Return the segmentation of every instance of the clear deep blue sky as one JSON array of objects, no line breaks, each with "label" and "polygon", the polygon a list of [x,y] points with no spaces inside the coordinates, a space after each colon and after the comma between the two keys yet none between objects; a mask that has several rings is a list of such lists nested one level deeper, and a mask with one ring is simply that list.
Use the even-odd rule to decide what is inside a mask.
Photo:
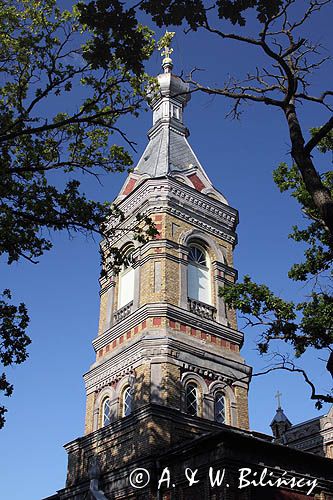
[{"label": "clear deep blue sky", "polygon": [[[3,264],[1,271],[1,288],[10,287],[15,293],[15,301],[22,300],[27,304],[31,318],[29,333],[32,339],[29,361],[8,371],[8,377],[15,387],[13,396],[4,402],[9,409],[5,428],[0,432],[1,452],[0,456],[1,488],[0,497],[7,500],[38,500],[63,487],[65,482],[67,459],[63,444],[84,434],[85,395],[82,375],[95,359],[91,341],[96,336],[99,310],[99,261],[98,242],[79,236],[71,239],[65,234],[51,236],[55,247],[42,257],[38,266],[23,262],[8,267]],[[289,299],[301,297],[304,292],[303,284],[291,284],[286,277],[289,266],[302,257],[301,248],[286,237],[292,225],[301,221],[299,207],[286,194],[280,195],[272,180],[272,169],[282,161],[289,161],[290,146],[286,125],[280,111],[260,105],[247,105],[240,121],[225,120],[225,115],[230,104],[223,98],[194,94],[186,110],[185,121],[191,132],[190,143],[214,184],[240,213],[239,242],[235,252],[235,264],[241,276],[247,273],[259,282],[267,282],[274,291]],[[223,82],[228,75],[243,75],[262,59],[256,57],[255,50],[229,42],[218,44],[212,38],[199,33],[185,36],[178,28],[174,51],[175,73],[187,72],[195,66],[206,69],[199,77],[213,85]],[[276,407],[274,395],[278,389],[283,393],[282,406],[293,424],[319,415],[309,397],[309,391],[298,375],[275,374],[253,379],[249,396],[251,429],[267,432]],[[88,196],[111,201],[118,193],[125,178],[124,173],[102,177],[103,187],[90,177],[84,181]],[[152,123],[149,111],[123,123],[129,136],[137,142],[137,160],[146,145],[146,132]],[[329,47],[332,13],[328,8],[325,15],[317,14],[307,26],[307,35]],[[323,390],[329,390],[330,380],[317,351],[305,355],[300,361]],[[255,351],[255,332],[248,330],[245,334],[244,358],[256,371],[267,364]],[[302,109],[301,118],[304,130],[321,124],[327,116],[320,108],[310,105]],[[320,74],[314,77],[314,92],[326,89],[332,76],[332,67],[329,62]],[[160,57],[156,52],[147,68],[153,74],[160,72]],[[316,155],[317,165],[322,170],[328,169],[330,158]]]}]

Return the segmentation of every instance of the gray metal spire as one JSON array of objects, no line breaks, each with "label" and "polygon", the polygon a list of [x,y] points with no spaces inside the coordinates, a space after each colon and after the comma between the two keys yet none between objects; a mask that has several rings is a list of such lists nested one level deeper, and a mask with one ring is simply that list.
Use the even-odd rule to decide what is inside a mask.
[{"label": "gray metal spire", "polygon": [[148,133],[149,141],[136,167],[128,177],[117,199],[120,200],[127,196],[143,182],[150,178],[161,178],[171,177],[190,186],[198,191],[214,197],[223,203],[228,204],[224,196],[215,189],[187,140],[189,132],[183,121],[184,110],[191,97],[189,85],[180,78],[172,73],[173,62],[170,56],[172,52],[170,45],[174,33],[166,32],[158,44],[160,50],[163,49],[162,56],[164,56],[162,63],[163,72],[157,76],[157,90],[151,91],[150,98],[150,106],[153,112],[153,124]]},{"label": "gray metal spire", "polygon": [[184,109],[191,97],[189,91],[189,85],[180,78],[172,73],[173,63],[170,56],[173,49],[169,47],[174,33],[167,32],[161,40],[159,47],[164,49],[162,53],[163,58],[162,65],[164,72],[157,77],[159,89],[157,93],[152,96],[151,105],[153,112],[153,125],[148,134],[149,142],[134,171],[135,174],[145,174],[151,177],[167,176],[176,172],[185,173],[199,169],[209,183],[209,180],[187,140],[189,133],[183,122],[183,115]]}]

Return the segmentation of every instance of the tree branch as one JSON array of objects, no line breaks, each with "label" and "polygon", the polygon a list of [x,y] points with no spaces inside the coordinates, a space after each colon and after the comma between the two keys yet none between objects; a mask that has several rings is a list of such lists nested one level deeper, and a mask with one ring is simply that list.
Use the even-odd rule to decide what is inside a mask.
[{"label": "tree branch", "polygon": [[[311,399],[319,402],[322,401],[326,403],[333,403],[333,395],[327,394],[317,394],[316,388],[314,384],[310,379],[307,374],[303,369],[295,367],[291,361],[286,361],[280,365],[271,367],[261,372],[255,373],[251,376],[253,377],[258,376],[265,375],[274,371],[283,370],[290,372],[296,373],[300,373],[311,390]],[[288,366],[284,363],[291,364]]]},{"label": "tree branch", "polygon": [[333,128],[333,115],[319,130],[308,142],[304,147],[305,154],[309,154],[318,144]]}]

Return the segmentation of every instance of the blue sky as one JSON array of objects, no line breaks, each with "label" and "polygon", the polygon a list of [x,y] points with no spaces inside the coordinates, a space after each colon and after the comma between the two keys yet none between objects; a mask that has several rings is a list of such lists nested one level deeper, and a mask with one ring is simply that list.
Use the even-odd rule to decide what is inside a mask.
[{"label": "blue sky", "polygon": [[[78,236],[71,240],[65,233],[51,236],[55,247],[42,257],[36,266],[23,262],[8,267],[3,264],[1,271],[1,288],[10,287],[15,293],[15,301],[22,300],[27,304],[31,318],[29,333],[32,339],[29,361],[8,371],[8,377],[14,385],[14,395],[5,402],[8,408],[7,424],[0,434],[1,450],[0,460],[2,498],[14,500],[37,500],[53,493],[65,484],[67,459],[63,444],[83,434],[84,425],[85,397],[82,376],[94,359],[91,342],[96,335],[99,310],[99,263],[98,242]],[[235,252],[235,266],[241,275],[250,274],[256,281],[268,283],[274,291],[289,299],[303,297],[304,285],[290,283],[286,277],[289,266],[302,258],[302,248],[286,238],[291,227],[302,220],[297,204],[285,194],[281,195],[272,181],[272,170],[282,161],[289,161],[290,144],[283,115],[277,110],[258,105],[248,105],[240,121],[225,120],[230,103],[222,98],[197,94],[193,95],[185,114],[185,121],[191,132],[190,143],[214,184],[240,212],[239,243]],[[175,73],[187,72],[196,66],[207,69],[198,76],[213,85],[224,81],[228,74],[243,75],[261,61],[254,52],[234,43],[216,44],[212,38],[200,33],[186,35],[178,28],[174,46]],[[283,393],[282,404],[290,420],[295,423],[314,417],[318,414],[309,398],[309,390],[297,375],[275,374],[253,379],[249,397],[251,429],[267,432],[276,407],[275,394],[278,389]],[[102,177],[103,187],[90,177],[83,182],[88,196],[111,201],[117,195],[125,178],[124,173]],[[138,142],[136,160],[143,151],[146,143],[146,133],[151,123],[151,115],[143,112],[138,119],[126,119],[123,124],[130,138]],[[300,362],[325,391],[329,389],[330,381],[318,352],[306,353]],[[306,29],[309,36],[329,47],[330,15],[316,15]],[[242,352],[248,363],[256,370],[268,364],[255,353],[255,331],[245,332],[245,345]],[[301,109],[301,119],[304,130],[322,123],[328,115],[313,104]],[[314,92],[325,89],[333,66],[328,63],[322,72],[314,77]],[[147,67],[153,75],[160,71],[160,57],[156,52]],[[329,156],[315,155],[319,170],[328,169]]]}]

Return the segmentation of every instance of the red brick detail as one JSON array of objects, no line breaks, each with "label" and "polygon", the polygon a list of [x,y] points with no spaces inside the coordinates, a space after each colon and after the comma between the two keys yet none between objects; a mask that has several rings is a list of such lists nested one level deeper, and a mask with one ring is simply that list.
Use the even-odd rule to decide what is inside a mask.
[{"label": "red brick detail", "polygon": [[141,325],[143,330],[144,329],[145,329],[147,325],[146,320],[144,320]]},{"label": "red brick detail", "polygon": [[216,344],[217,339],[216,336],[212,335],[211,338],[211,342]]},{"label": "red brick detail", "polygon": [[186,325],[182,323],[180,323],[180,331],[185,332],[186,332]]},{"label": "red brick detail", "polygon": [[105,352],[108,352],[110,348],[110,345],[107,345],[105,348]]},{"label": "red brick detail", "polygon": [[196,329],[195,328],[191,328],[191,336],[196,336]]},{"label": "red brick detail", "polygon": [[207,387],[209,387],[210,383],[211,385],[212,379],[205,377],[204,378],[204,382],[205,382]]},{"label": "red brick detail", "polygon": [[124,336],[122,335],[119,340],[119,343],[122,344],[124,340]]},{"label": "red brick detail", "polygon": [[133,190],[137,181],[136,179],[132,178],[130,178],[127,183],[124,189],[122,194],[125,195],[126,195],[130,194]]},{"label": "red brick detail", "polygon": [[155,215],[155,221],[162,221],[163,217],[161,214],[157,214],[159,215]]},{"label": "red brick detail", "polygon": [[207,336],[207,334],[203,332],[201,332],[201,339],[206,340]]},{"label": "red brick detail", "polygon": [[117,340],[115,339],[112,343],[112,347],[115,348],[117,344]]},{"label": "red brick detail", "polygon": [[153,320],[153,325],[156,326],[160,326],[161,324],[161,317],[154,317]]},{"label": "red brick detail", "polygon": [[128,340],[130,337],[131,339],[131,331],[128,331],[126,335]]},{"label": "red brick detail", "polygon": [[98,356],[101,357],[103,356],[103,349],[102,349],[98,351]]},{"label": "red brick detail", "polygon": [[134,329],[134,334],[137,334],[138,332],[138,327],[137,325]]},{"label": "red brick detail", "polygon": [[171,328],[175,328],[176,326],[176,325],[175,321],[171,320],[169,320],[169,325]]},{"label": "red brick detail", "polygon": [[195,188],[196,189],[201,192],[205,187],[205,186],[199,177],[195,174],[192,174],[188,176],[188,177],[192,183]]}]

